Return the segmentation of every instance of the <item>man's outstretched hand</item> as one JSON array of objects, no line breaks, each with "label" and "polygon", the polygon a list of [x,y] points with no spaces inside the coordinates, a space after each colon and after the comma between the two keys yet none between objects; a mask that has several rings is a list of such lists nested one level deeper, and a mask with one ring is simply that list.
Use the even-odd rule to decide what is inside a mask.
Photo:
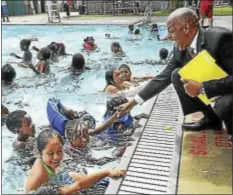
[{"label": "man's outstretched hand", "polygon": [[119,117],[128,112],[138,103],[133,99],[128,102],[119,106],[117,111],[118,115],[118,117]]}]

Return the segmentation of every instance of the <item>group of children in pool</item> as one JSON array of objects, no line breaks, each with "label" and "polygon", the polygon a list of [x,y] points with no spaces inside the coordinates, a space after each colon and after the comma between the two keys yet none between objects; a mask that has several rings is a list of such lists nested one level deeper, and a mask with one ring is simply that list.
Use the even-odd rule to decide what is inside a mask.
[{"label": "group of children in pool", "polygon": [[[123,152],[115,154],[112,158],[103,158],[99,161],[91,157],[90,151],[91,145],[90,135],[94,138],[95,142],[109,140],[112,144],[119,140],[128,140],[137,126],[136,125],[141,118],[147,118],[148,116],[144,114],[133,117],[128,113],[118,117],[117,107],[122,104],[128,101],[125,97],[119,95],[112,98],[107,103],[106,113],[104,115],[104,123],[96,128],[96,122],[93,116],[84,111],[75,111],[64,106],[61,101],[53,98],[48,100],[47,105],[47,113],[50,127],[40,132],[36,140],[38,155],[30,171],[25,185],[26,193],[39,194],[43,193],[48,194],[69,194],[87,189],[100,181],[107,186],[109,181],[103,179],[107,177],[117,177],[126,175],[125,170],[112,169],[110,170],[103,170],[93,174],[85,175],[74,172],[59,172],[59,167],[64,156],[64,152],[76,159],[84,158],[86,162],[101,165],[115,159],[120,156]],[[40,49],[33,47],[37,54],[39,61],[35,67],[32,64],[32,54],[29,48],[31,41],[37,41],[37,39],[23,39],[20,43],[21,50],[24,51],[23,58],[13,53],[11,55],[23,61],[17,65],[24,67],[29,67],[37,74],[43,73],[48,74],[50,61],[59,57],[68,55],[65,50],[65,45],[62,43],[57,43],[53,42],[47,46]],[[24,149],[30,137],[34,137],[36,132],[35,127],[29,114],[21,109],[10,113],[2,104],[2,113],[5,117],[5,122],[8,129],[15,134],[19,134],[13,144],[14,150]],[[131,86],[137,86],[140,81],[155,78],[151,75],[147,75],[142,77],[133,77],[129,66],[123,64],[118,69],[107,71],[105,76],[107,85],[103,91],[109,93],[116,93]],[[79,53],[72,56],[71,69],[81,71],[91,68],[85,66],[85,61],[83,55]],[[11,84],[16,75],[15,70],[10,64],[6,64],[2,68],[4,74],[2,78],[5,84]],[[88,37],[84,40],[83,47],[87,50],[95,50],[98,48],[93,37]],[[111,43],[111,51],[115,54],[124,54],[123,50],[118,42]],[[161,60],[166,60],[168,53],[164,48],[160,54]],[[134,34],[140,34],[139,29],[136,29]],[[124,144],[123,150],[129,145]]]},{"label": "group of children in pool", "polygon": [[[129,113],[118,118],[117,107],[122,104],[128,101],[124,96],[116,96],[107,102],[107,108],[104,116],[105,122],[100,126],[95,128],[95,120],[91,115],[84,111],[78,112],[64,106],[59,100],[53,99],[48,100],[47,107],[47,115],[51,126],[44,130],[38,135],[36,143],[39,156],[34,163],[32,167],[26,183],[26,192],[32,192],[41,186],[49,182],[54,185],[59,185],[58,191],[62,194],[69,194],[75,192],[80,191],[93,185],[105,177],[125,176],[125,170],[107,170],[84,176],[77,173],[70,173],[64,172],[56,174],[56,171],[60,164],[63,157],[63,146],[65,142],[65,151],[69,154],[71,150],[79,157],[83,149],[87,148],[89,141],[89,135],[104,134],[108,135],[107,139],[113,140],[115,141],[117,135],[129,129],[133,129],[134,122],[142,118],[146,118],[146,115],[137,116],[133,118]],[[12,132],[19,135],[13,144],[14,149],[22,149],[26,146],[28,138],[35,136],[35,127],[30,116],[24,110],[17,110],[7,115],[6,122],[7,128]],[[90,160],[92,164],[94,159]]]}]

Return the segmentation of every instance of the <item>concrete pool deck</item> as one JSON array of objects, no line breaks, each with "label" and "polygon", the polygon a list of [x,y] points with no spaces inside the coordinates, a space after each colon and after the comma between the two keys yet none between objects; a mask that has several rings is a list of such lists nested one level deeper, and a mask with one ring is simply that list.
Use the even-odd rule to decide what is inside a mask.
[{"label": "concrete pool deck", "polygon": [[[65,17],[65,12],[60,12],[61,19],[61,23],[48,23],[47,14],[28,15],[24,16],[10,16],[10,21],[12,22],[4,22],[1,24],[71,24],[114,24],[127,25],[140,20],[144,17],[142,16],[90,16],[92,15],[84,16],[79,16],[78,13],[71,13],[71,17],[69,18]],[[232,16],[215,16],[214,19],[214,25],[217,25],[228,28],[228,29],[232,30]],[[161,16],[153,16],[151,21],[160,22],[165,22],[167,17]]]}]

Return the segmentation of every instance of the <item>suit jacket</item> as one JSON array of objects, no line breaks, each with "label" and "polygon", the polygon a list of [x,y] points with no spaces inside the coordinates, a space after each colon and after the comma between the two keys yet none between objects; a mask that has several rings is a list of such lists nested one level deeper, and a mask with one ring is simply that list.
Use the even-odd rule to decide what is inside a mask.
[{"label": "suit jacket", "polygon": [[[205,49],[215,58],[216,62],[228,75],[228,76],[222,79],[208,81],[203,83],[205,90],[206,95],[210,98],[212,97],[219,96],[227,94],[232,94],[232,71],[233,57],[232,53],[233,43],[233,37],[232,32],[227,29],[219,27],[212,27],[206,30],[200,28],[197,40],[197,53]],[[167,87],[171,82],[171,78],[172,72],[178,68],[182,68],[186,64],[192,59],[187,49],[181,52],[177,47],[174,47],[173,52],[173,56],[170,61],[164,70],[151,81],[148,84],[145,88],[140,91],[138,95],[145,101],[146,101],[159,93]]]}]

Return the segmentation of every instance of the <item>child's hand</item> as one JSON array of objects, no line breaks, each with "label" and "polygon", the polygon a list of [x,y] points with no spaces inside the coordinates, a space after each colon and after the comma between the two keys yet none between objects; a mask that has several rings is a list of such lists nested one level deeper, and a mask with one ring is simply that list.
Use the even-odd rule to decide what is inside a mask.
[{"label": "child's hand", "polygon": [[125,176],[126,175],[126,171],[125,170],[113,169],[109,171],[109,175],[108,176],[112,178],[115,177]]},{"label": "child's hand", "polygon": [[17,55],[14,53],[10,53],[11,56],[15,57]]}]

